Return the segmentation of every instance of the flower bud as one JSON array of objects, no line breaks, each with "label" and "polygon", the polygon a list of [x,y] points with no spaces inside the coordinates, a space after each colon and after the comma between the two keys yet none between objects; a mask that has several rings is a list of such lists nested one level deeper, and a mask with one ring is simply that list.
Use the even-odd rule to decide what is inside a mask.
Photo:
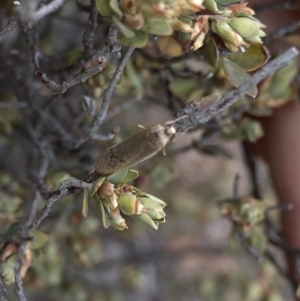
[{"label": "flower bud", "polygon": [[118,201],[119,207],[124,214],[129,215],[139,215],[143,213],[144,211],[144,207],[136,197],[137,196],[131,193],[124,193],[119,196]]},{"label": "flower bud", "polygon": [[108,208],[109,206],[112,210],[118,207],[117,195],[114,192],[114,186],[112,183],[108,182],[104,182],[100,188],[97,192],[98,196],[102,199],[104,199],[108,201],[109,203]]},{"label": "flower bud", "polygon": [[128,229],[128,227],[126,223],[124,218],[121,216],[119,208],[115,208],[115,209],[110,211],[110,213],[112,220],[111,226],[117,229],[122,231],[126,229]]},{"label": "flower bud", "polygon": [[238,49],[242,46],[247,44],[244,42],[242,36],[237,33],[228,25],[226,21],[216,21],[214,20],[212,24],[212,30],[218,35],[222,38],[227,48],[234,52],[238,51]]},{"label": "flower bud", "polygon": [[148,214],[144,213],[143,214],[134,216],[134,219],[138,220],[138,221],[143,223],[151,227],[156,230],[158,230],[158,225],[159,223],[155,221],[153,221],[153,220]]},{"label": "flower bud", "polygon": [[266,27],[256,19],[252,17],[238,17],[236,18],[229,18],[228,23],[233,30],[244,38],[248,40],[253,42],[262,43],[260,37],[264,37],[266,34],[260,29]]}]

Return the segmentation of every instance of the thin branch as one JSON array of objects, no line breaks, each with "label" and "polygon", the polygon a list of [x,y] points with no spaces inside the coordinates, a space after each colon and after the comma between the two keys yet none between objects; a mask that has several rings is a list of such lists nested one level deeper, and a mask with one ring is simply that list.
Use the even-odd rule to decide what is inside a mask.
[{"label": "thin branch", "polygon": [[7,298],[7,291],[3,280],[1,276],[0,277],[0,301],[8,301]]},{"label": "thin branch", "polygon": [[105,90],[102,104],[100,109],[98,113],[95,117],[92,124],[91,130],[94,131],[104,122],[111,99],[113,93],[117,83],[119,80],[127,63],[135,48],[131,47],[129,47],[123,58],[112,79],[107,89]]},{"label": "thin branch", "polygon": [[264,43],[265,45],[269,45],[273,42],[277,40],[293,33],[300,28],[300,22],[299,20],[285,27],[280,28],[277,32],[270,34],[265,38]]},{"label": "thin branch", "polygon": [[59,84],[52,80],[48,78],[46,74],[38,72],[38,74],[46,85],[54,94],[63,93],[67,92],[68,89],[80,83],[84,82],[89,78],[102,71],[103,69],[104,58],[99,57],[98,60],[95,65],[89,68],[84,72],[82,74],[78,75],[70,80],[62,83],[63,84]]},{"label": "thin branch", "polygon": [[93,45],[95,32],[97,25],[97,20],[98,12],[97,8],[95,4],[95,0],[91,0],[90,3],[90,13],[88,23],[88,25],[84,34],[83,39],[84,52],[85,56],[89,57],[92,53],[94,51],[94,47]]},{"label": "thin branch", "polygon": [[237,173],[234,178],[233,187],[233,200],[236,206],[237,204],[238,206],[239,200],[239,193],[240,181],[241,177],[239,173]]},{"label": "thin branch", "polygon": [[19,21],[18,17],[16,16],[14,16],[10,18],[7,24],[4,29],[0,32],[0,45],[3,42],[7,34],[12,31]]},{"label": "thin branch", "polygon": [[122,59],[122,60],[120,64],[114,74],[107,89],[105,90],[101,107],[99,111],[95,116],[94,118],[91,126],[83,136],[76,143],[75,148],[77,148],[94,135],[94,133],[105,120],[107,115],[107,113],[111,100],[112,95],[114,91],[116,85],[126,65],[126,64],[134,50],[134,48],[130,46]]},{"label": "thin branch", "polygon": [[25,34],[27,43],[30,51],[32,62],[37,74],[51,91],[55,94],[61,93],[65,93],[68,89],[80,83],[85,82],[89,78],[100,72],[109,59],[113,56],[119,53],[121,49],[121,45],[117,41],[117,35],[118,31],[116,26],[112,25],[109,30],[106,45],[98,52],[99,54],[96,58],[96,64],[89,68],[84,72],[60,84],[49,78],[45,72],[40,69],[40,64],[39,60],[42,55],[38,47],[38,34],[36,30],[35,26],[28,27],[24,22],[22,24],[23,30]]},{"label": "thin branch", "polygon": [[47,5],[44,6],[34,13],[31,17],[29,21],[36,22],[37,22],[46,16],[56,11],[65,4],[68,0],[53,0],[52,2]]},{"label": "thin branch", "polygon": [[47,200],[45,205],[40,212],[36,218],[30,226],[29,229],[32,230],[36,229],[40,224],[48,215],[54,203],[59,200],[66,196],[71,194],[75,194],[82,190],[83,188],[87,188],[90,187],[88,184],[93,182],[99,178],[101,176],[95,171],[89,175],[84,181],[76,180],[69,180],[65,181],[60,184],[58,189],[52,193],[48,200]]},{"label": "thin branch", "polygon": [[[285,66],[294,58],[299,55],[299,51],[294,46],[288,50],[263,67],[247,80],[238,88],[231,91],[226,94],[215,104],[203,110],[198,111],[197,108],[191,112],[175,120],[174,125],[178,132],[182,132],[195,125],[207,123],[209,120],[225,111],[236,102],[239,98],[243,97],[245,93],[248,89],[254,85],[256,85],[264,79],[281,68]],[[184,112],[184,108],[182,111]]]},{"label": "thin branch", "polygon": [[26,246],[26,242],[23,242],[19,247],[18,253],[17,256],[17,263],[14,270],[15,271],[15,275],[16,291],[19,298],[19,301],[27,301],[24,291],[23,283],[21,275],[21,271],[23,264],[23,260]]},{"label": "thin branch", "polygon": [[28,227],[32,224],[37,211],[38,205],[38,203],[41,197],[39,192],[37,191],[31,205],[30,211],[27,219],[24,225],[27,227]]},{"label": "thin branch", "polygon": [[251,195],[255,198],[257,199],[261,199],[262,198],[258,183],[256,165],[255,159],[253,154],[250,148],[250,146],[248,142],[244,141],[243,143],[242,141],[242,146],[244,154],[244,158],[248,168],[248,171],[250,175],[252,187],[252,191]]}]

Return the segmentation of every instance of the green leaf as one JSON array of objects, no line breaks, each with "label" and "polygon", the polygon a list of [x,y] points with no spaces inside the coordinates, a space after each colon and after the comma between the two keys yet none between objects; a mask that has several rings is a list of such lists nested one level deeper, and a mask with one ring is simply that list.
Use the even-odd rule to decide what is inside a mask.
[{"label": "green leaf", "polygon": [[207,9],[214,13],[218,14],[219,13],[219,9],[215,1],[213,0],[206,0],[203,2],[203,6]]},{"label": "green leaf", "polygon": [[260,44],[255,43],[251,43],[249,47],[245,49],[245,52],[241,53],[224,53],[223,56],[228,58],[231,61],[235,63],[241,67],[243,69],[248,72],[256,70],[266,64],[270,57],[269,51],[268,51],[266,47]]},{"label": "green leaf", "polygon": [[[250,74],[249,76],[240,66],[229,60],[225,58],[224,57],[221,61],[224,72],[225,75],[228,80],[234,87],[238,87],[242,84],[248,79],[250,78]],[[246,94],[252,97],[256,97],[256,96],[258,92],[257,86],[251,86],[246,92]]]},{"label": "green leaf", "polygon": [[137,215],[133,216],[134,219],[147,225],[151,227],[156,230],[158,230],[158,224],[154,221],[152,220],[150,216],[145,213],[144,213],[140,215]]},{"label": "green leaf", "polygon": [[193,91],[199,87],[199,82],[195,79],[190,78],[186,79],[182,78],[178,78],[178,79],[173,80],[169,87],[171,91],[174,95],[183,99],[186,99],[191,93],[191,91]]},{"label": "green leaf", "polygon": [[39,248],[45,244],[48,240],[49,236],[41,231],[37,230],[34,230],[30,232],[30,236],[32,236],[34,238],[31,243],[31,247],[33,251],[34,250]]},{"label": "green leaf", "polygon": [[158,36],[157,42],[160,50],[161,51],[165,54],[172,57],[176,57],[182,55],[182,48],[180,44],[171,36]]},{"label": "green leaf", "polygon": [[173,31],[172,27],[169,23],[162,19],[159,19],[155,20],[151,19],[151,22],[144,24],[143,29],[147,32],[151,34],[166,36],[172,35]]},{"label": "green leaf", "polygon": [[98,190],[101,186],[105,180],[105,177],[102,177],[100,178],[94,182],[93,186],[90,193],[90,197],[92,197]]},{"label": "green leaf", "polygon": [[116,14],[121,18],[123,17],[123,12],[120,10],[118,0],[110,0],[109,3],[109,5],[112,11]]},{"label": "green leaf", "polygon": [[131,46],[137,48],[142,48],[146,46],[148,42],[148,34],[141,30],[136,30],[138,31],[134,31],[135,35],[134,37],[127,37],[123,34],[119,34],[118,37],[118,41],[124,45],[129,46]]},{"label": "green leaf", "polygon": [[287,96],[291,93],[290,91],[290,87],[289,87],[291,83],[297,74],[297,66],[296,61],[293,61],[292,63],[277,71],[272,77],[270,85],[268,89],[271,95],[276,99],[278,99]]},{"label": "green leaf", "polygon": [[139,172],[136,170],[129,170],[126,176],[122,179],[122,183],[119,184],[128,183],[132,181],[139,177]]},{"label": "green leaf", "polygon": [[117,26],[120,31],[125,37],[130,38],[134,38],[135,36],[135,32],[124,25],[118,18],[114,17],[112,17],[112,18],[114,22]]},{"label": "green leaf", "polygon": [[210,39],[206,40],[202,49],[203,49],[203,53],[205,57],[205,58],[211,66],[216,67],[217,63],[219,59],[219,51],[216,44],[215,40],[212,38],[208,38]]},{"label": "green leaf", "polygon": [[107,177],[106,180],[107,181],[113,184],[120,184],[125,182],[122,182],[122,179],[126,177],[128,173],[128,169],[126,168],[121,170],[120,170],[117,172]]},{"label": "green leaf", "polygon": [[236,0],[213,0],[217,3],[216,4],[223,6],[228,6],[234,4],[240,3],[242,1]]},{"label": "green leaf", "polygon": [[107,210],[104,206],[101,200],[97,194],[96,195],[96,209],[101,218],[104,228],[109,228],[111,226],[111,222],[112,222],[111,218]]},{"label": "green leaf", "polygon": [[89,189],[84,189],[83,195],[82,206],[82,214],[85,218],[87,217],[88,209],[88,203]]},{"label": "green leaf", "polygon": [[113,15],[113,11],[110,6],[109,3],[109,1],[105,0],[96,0],[96,6],[99,13],[103,16],[107,17],[111,17]]}]

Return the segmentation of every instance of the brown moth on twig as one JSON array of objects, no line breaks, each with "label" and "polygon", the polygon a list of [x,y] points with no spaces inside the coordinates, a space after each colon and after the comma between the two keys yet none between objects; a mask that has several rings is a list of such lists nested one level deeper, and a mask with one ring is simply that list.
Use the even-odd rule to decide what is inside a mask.
[{"label": "brown moth on twig", "polygon": [[146,160],[161,151],[174,136],[176,131],[173,125],[154,125],[145,128],[136,134],[121,142],[109,148],[96,159],[95,168],[98,173],[103,175],[112,174],[122,169],[127,168]]}]

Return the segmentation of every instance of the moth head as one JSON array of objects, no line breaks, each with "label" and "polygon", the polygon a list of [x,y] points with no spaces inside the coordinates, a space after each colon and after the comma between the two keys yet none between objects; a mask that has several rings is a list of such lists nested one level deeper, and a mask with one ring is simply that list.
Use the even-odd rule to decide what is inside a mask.
[{"label": "moth head", "polygon": [[172,140],[173,142],[176,132],[176,130],[174,126],[172,125],[165,125],[165,132],[166,136],[168,136],[171,142]]}]

